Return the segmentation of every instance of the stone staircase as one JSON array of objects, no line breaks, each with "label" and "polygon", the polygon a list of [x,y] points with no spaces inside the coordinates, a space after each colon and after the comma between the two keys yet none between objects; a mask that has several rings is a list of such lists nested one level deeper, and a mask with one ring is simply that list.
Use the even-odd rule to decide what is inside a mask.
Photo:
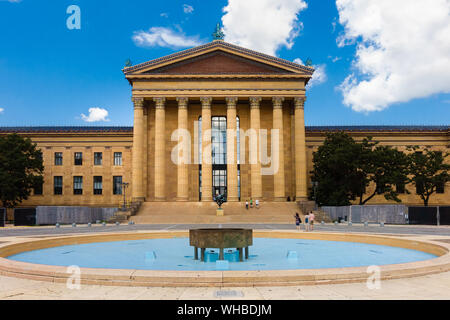
[{"label": "stone staircase", "polygon": [[259,223],[290,224],[295,222],[294,216],[296,212],[302,213],[297,203],[293,202],[260,202],[260,208],[256,210],[255,206],[247,210],[245,207],[245,202],[228,202],[223,204],[224,216],[216,216],[217,203],[212,202],[144,202],[135,216],[128,218],[138,224],[205,224],[228,223]]}]

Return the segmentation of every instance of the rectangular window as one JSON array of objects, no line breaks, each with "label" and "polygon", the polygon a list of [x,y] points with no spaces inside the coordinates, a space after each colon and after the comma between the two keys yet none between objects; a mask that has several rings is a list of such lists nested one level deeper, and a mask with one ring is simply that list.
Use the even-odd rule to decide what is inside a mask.
[{"label": "rectangular window", "polygon": [[60,166],[63,165],[63,153],[61,152],[55,152],[54,154],[55,160],[54,158],[54,163],[56,166]]},{"label": "rectangular window", "polygon": [[121,195],[122,193],[122,176],[113,176],[113,194],[116,195]]},{"label": "rectangular window", "polygon": [[445,193],[445,183],[443,182],[439,182],[438,184],[437,182],[436,189],[436,193],[442,194]]},{"label": "rectangular window", "polygon": [[74,162],[75,165],[82,165],[82,152],[75,152],[74,157],[75,161]]},{"label": "rectangular window", "polygon": [[43,184],[41,183],[37,183],[33,188],[34,195],[42,195],[43,193]]},{"label": "rectangular window", "polygon": [[102,193],[102,176],[94,176],[94,195],[101,195]]},{"label": "rectangular window", "polygon": [[416,193],[418,194],[422,194],[424,192],[424,188],[423,183],[419,182],[416,182]]},{"label": "rectangular window", "polygon": [[83,177],[81,176],[74,176],[73,183],[73,187],[74,195],[81,195],[83,192]]},{"label": "rectangular window", "polygon": [[102,165],[102,152],[94,152],[94,165]]},{"label": "rectangular window", "polygon": [[54,176],[54,194],[57,195],[62,195],[63,187],[63,177],[61,176]]},{"label": "rectangular window", "polygon": [[400,184],[396,184],[396,192],[400,194],[404,194],[405,192],[405,184],[403,183],[398,183]]},{"label": "rectangular window", "polygon": [[114,166],[121,166],[122,164],[122,152],[114,152]]}]

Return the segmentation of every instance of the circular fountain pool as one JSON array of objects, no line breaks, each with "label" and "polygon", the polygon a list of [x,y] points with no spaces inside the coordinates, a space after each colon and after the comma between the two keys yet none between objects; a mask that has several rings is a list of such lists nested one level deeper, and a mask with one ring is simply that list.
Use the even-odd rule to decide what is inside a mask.
[{"label": "circular fountain pool", "polygon": [[[405,263],[435,258],[435,255],[420,251],[402,248],[371,244],[350,242],[299,239],[255,238],[254,243],[250,248],[249,259],[243,262],[238,262],[236,249],[225,249],[225,259],[229,261],[229,270],[276,270],[338,268]],[[153,270],[216,270],[216,261],[218,257],[218,250],[208,249],[205,258],[206,262],[193,259],[193,247],[189,247],[189,238],[173,238],[171,239],[151,239],[105,242],[62,246],[19,253],[8,258],[17,261],[39,264],[65,266],[76,265],[83,268],[101,268],[124,269]]]},{"label": "circular fountain pool", "polygon": [[81,284],[140,286],[267,286],[365,282],[370,275],[368,266],[377,265],[381,279],[404,278],[442,272],[450,270],[450,244],[422,239],[380,235],[333,233],[301,233],[294,231],[273,230],[254,232],[253,245],[249,247],[249,259],[239,263],[235,249],[225,249],[225,263],[215,261],[218,257],[218,250],[205,255],[207,263],[194,259],[194,249],[189,244],[188,231],[157,231],[110,233],[51,237],[42,239],[18,239],[12,242],[0,244],[0,275],[56,282],[71,281],[74,269],[67,266],[80,266]]}]

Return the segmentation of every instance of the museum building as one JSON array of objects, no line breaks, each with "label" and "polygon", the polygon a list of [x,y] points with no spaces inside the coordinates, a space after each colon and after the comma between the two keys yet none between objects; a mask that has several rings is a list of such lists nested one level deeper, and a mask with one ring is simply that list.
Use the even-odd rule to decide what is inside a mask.
[{"label": "museum building", "polygon": [[[42,151],[45,169],[43,187],[36,187],[31,197],[23,202],[23,206],[53,205],[117,207],[124,199],[140,202],[212,202],[216,195],[225,195],[228,202],[245,201],[249,199],[272,202],[306,201],[311,191],[312,154],[324,142],[326,132],[345,131],[357,140],[370,136],[383,145],[389,145],[404,151],[409,145],[449,152],[449,126],[377,126],[305,127],[304,110],[307,106],[306,87],[314,72],[314,68],[249,50],[218,39],[206,44],[143,63],[123,68],[123,73],[131,86],[134,127],[0,127],[0,134],[17,133],[31,138]],[[448,186],[444,186],[430,198],[430,204],[448,204],[450,197]],[[407,187],[411,194],[403,193],[399,196],[405,204],[422,204],[412,185]],[[371,203],[387,203],[382,195],[372,198]]]}]

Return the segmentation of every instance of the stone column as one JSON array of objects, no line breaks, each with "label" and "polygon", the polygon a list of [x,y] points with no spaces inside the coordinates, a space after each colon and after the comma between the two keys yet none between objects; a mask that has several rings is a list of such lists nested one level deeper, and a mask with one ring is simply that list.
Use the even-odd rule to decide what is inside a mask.
[{"label": "stone column", "polygon": [[[177,201],[188,201],[188,192],[189,188],[188,183],[188,164],[183,160],[186,159],[186,154],[181,154],[183,155],[178,154],[179,158],[178,160],[177,173],[178,180],[177,187]],[[178,104],[178,130],[184,131],[188,129],[188,98],[184,97],[179,97],[181,98],[177,98]],[[179,137],[182,137],[183,144],[188,137],[182,136],[180,132]],[[183,149],[183,153],[188,151]],[[180,139],[178,141],[180,144]],[[190,157],[190,153],[188,156]]]},{"label": "stone column", "polygon": [[307,174],[306,151],[305,131],[304,114],[304,104],[306,100],[306,97],[298,97],[294,99],[295,107],[295,162],[296,184],[296,201],[307,201]]},{"label": "stone column", "polygon": [[155,201],[165,201],[165,168],[166,164],[165,157],[165,97],[159,97],[153,99],[155,102],[155,172],[154,176],[155,190]]},{"label": "stone column", "polygon": [[133,97],[132,100],[134,104],[134,117],[133,138],[132,161],[132,201],[144,201],[143,184],[143,160],[144,138],[144,109],[144,98],[137,97]]},{"label": "stone column", "polygon": [[212,97],[201,97],[200,100],[202,104],[202,170],[202,182],[201,186],[202,194],[201,201],[212,201],[212,169],[211,146],[211,107]]},{"label": "stone column", "polygon": [[274,174],[274,201],[286,201],[285,194],[285,183],[284,160],[284,145],[283,132],[284,134],[283,125],[283,105],[284,97],[275,97],[272,99],[273,103],[273,129],[278,131],[279,136],[278,143],[278,155],[274,154],[274,150],[272,148],[272,161],[278,161],[278,170]]},{"label": "stone column", "polygon": [[260,107],[261,97],[250,97],[250,128],[256,136],[250,142],[249,154],[251,173],[251,196],[253,200],[260,199],[262,198],[262,185],[261,166],[259,152],[259,144],[260,136],[259,138],[260,124]]},{"label": "stone column", "polygon": [[236,124],[236,105],[238,98],[236,97],[226,97],[227,107],[227,201],[238,201],[237,159]]}]

